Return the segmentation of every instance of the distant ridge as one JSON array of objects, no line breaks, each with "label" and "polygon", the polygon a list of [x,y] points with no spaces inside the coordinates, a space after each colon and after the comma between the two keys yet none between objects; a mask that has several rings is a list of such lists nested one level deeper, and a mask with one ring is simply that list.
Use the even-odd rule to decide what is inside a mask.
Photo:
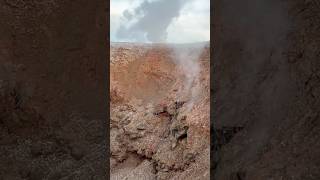
[{"label": "distant ridge", "polygon": [[110,45],[114,47],[117,46],[149,46],[172,46],[170,47],[175,46],[183,46],[181,47],[186,46],[208,46],[210,45],[210,41],[203,41],[199,42],[185,43],[150,43],[134,42],[110,42]]}]

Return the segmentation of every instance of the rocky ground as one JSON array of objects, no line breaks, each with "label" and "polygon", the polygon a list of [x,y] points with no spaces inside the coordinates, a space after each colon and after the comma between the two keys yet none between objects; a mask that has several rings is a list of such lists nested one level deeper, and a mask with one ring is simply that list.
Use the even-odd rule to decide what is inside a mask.
[{"label": "rocky ground", "polygon": [[[200,72],[191,84],[190,88],[184,86],[188,76],[178,63],[173,60],[173,48],[163,44],[133,44],[121,43],[111,45],[111,63],[110,67],[111,77],[111,106],[110,139],[111,157],[110,161],[111,167],[111,179],[137,179],[141,180],[164,179],[209,179],[209,152],[209,139],[210,135],[209,118],[210,103],[209,88],[209,46],[200,49],[190,48],[201,52],[195,61],[199,64]],[[193,99],[192,91],[198,91]]]}]

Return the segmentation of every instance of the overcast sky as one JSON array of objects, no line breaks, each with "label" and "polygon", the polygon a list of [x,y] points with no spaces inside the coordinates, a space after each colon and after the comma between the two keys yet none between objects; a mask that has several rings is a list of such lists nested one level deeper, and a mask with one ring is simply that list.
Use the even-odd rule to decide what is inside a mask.
[{"label": "overcast sky", "polygon": [[184,43],[206,41],[210,41],[210,0],[111,0],[110,29],[110,37],[112,42],[157,42],[180,43]]}]

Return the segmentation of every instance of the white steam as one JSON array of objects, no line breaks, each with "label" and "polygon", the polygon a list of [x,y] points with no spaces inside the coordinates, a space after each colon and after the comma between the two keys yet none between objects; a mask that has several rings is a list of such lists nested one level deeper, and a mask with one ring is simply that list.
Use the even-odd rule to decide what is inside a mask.
[{"label": "white steam", "polygon": [[173,50],[172,57],[172,58],[184,76],[183,85],[178,94],[178,100],[185,99],[184,95],[187,95],[187,111],[191,110],[194,104],[198,98],[198,96],[200,92],[200,73],[201,69],[199,59],[200,61],[200,56],[202,53],[204,49],[206,44],[204,43],[196,43],[198,44],[179,45],[175,45],[171,46]]}]

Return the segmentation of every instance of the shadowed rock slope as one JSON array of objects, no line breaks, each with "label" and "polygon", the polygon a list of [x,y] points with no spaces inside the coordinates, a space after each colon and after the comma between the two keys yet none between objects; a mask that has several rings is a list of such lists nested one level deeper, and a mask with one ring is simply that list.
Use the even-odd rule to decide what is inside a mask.
[{"label": "shadowed rock slope", "polygon": [[320,109],[320,60],[320,35],[319,31],[320,23],[320,7],[318,1],[304,1],[300,0],[290,1],[249,0],[241,1],[223,1],[215,1],[213,20],[214,24],[212,37],[215,48],[213,54],[213,87],[214,109],[213,122],[216,129],[214,134],[215,162],[213,168],[215,179],[220,180],[238,179],[236,180],[296,179],[315,180],[320,178],[320,121],[319,117]]},{"label": "shadowed rock slope", "polygon": [[105,130],[107,116],[106,111],[107,106],[106,39],[106,8],[106,1],[86,1],[82,0],[70,1],[61,0],[57,1],[43,0],[45,1],[5,0],[0,2],[0,119],[0,179],[10,180],[75,179],[107,179],[106,156],[107,149],[105,144],[106,136]]}]

